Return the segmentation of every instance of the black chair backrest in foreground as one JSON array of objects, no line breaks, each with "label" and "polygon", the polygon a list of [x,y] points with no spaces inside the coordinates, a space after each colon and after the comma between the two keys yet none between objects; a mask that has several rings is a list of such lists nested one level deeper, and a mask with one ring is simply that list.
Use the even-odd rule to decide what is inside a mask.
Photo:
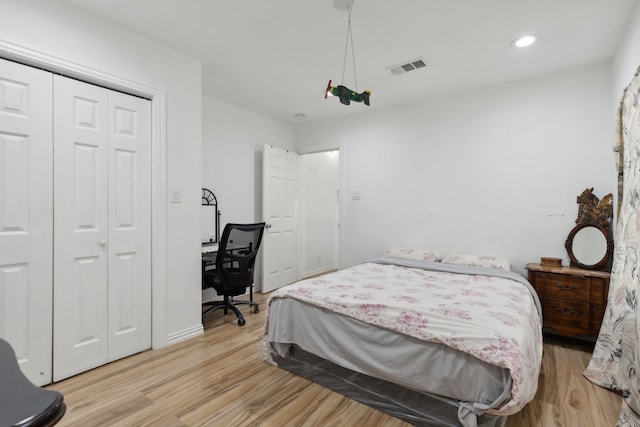
[{"label": "black chair backrest in foreground", "polygon": [[63,395],[57,391],[40,388],[30,382],[20,369],[15,352],[8,342],[0,338],[0,426],[35,427],[53,426],[62,418],[66,411]]}]

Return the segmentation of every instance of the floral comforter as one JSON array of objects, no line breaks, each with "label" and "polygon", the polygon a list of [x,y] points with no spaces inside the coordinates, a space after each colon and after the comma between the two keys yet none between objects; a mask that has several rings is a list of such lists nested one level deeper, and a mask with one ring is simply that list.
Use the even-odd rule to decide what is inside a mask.
[{"label": "floral comforter", "polygon": [[526,280],[514,273],[492,269],[453,265],[434,262],[411,261],[385,257],[328,275],[291,284],[272,293],[269,302],[276,298],[293,298],[361,321],[427,341],[441,343],[499,367],[509,369],[512,380],[511,399],[499,408],[486,409],[486,414],[509,415],[521,410],[535,396],[542,357],[542,327],[537,296]]}]

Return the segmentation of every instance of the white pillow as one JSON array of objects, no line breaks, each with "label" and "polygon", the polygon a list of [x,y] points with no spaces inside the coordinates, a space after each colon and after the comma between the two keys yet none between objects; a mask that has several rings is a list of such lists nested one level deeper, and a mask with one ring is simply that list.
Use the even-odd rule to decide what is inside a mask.
[{"label": "white pillow", "polygon": [[390,256],[402,258],[419,260],[432,261],[436,262],[440,260],[440,256],[432,251],[420,249],[410,248],[391,248],[386,251],[385,254]]},{"label": "white pillow", "polygon": [[493,256],[469,254],[457,254],[445,256],[442,260],[443,263],[460,264],[472,266],[476,266],[500,269],[510,271],[510,263],[505,259]]}]

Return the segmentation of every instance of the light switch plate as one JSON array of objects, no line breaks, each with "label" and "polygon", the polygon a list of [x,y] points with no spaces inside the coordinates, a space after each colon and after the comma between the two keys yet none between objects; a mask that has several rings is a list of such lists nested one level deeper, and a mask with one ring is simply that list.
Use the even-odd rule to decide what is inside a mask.
[{"label": "light switch plate", "polygon": [[171,188],[170,191],[170,198],[172,203],[181,203],[181,189],[179,188]]}]

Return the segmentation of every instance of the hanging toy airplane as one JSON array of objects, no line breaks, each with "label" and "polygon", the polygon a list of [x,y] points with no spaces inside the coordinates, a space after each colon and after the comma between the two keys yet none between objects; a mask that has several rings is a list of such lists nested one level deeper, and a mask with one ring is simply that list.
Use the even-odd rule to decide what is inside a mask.
[{"label": "hanging toy airplane", "polygon": [[370,105],[370,96],[371,92],[370,90],[366,90],[360,93],[357,93],[351,90],[344,86],[340,85],[336,87],[331,85],[331,80],[329,80],[327,87],[325,91],[325,100],[330,94],[339,98],[341,103],[345,105],[350,105],[350,101],[359,102],[364,102],[365,105]]}]

